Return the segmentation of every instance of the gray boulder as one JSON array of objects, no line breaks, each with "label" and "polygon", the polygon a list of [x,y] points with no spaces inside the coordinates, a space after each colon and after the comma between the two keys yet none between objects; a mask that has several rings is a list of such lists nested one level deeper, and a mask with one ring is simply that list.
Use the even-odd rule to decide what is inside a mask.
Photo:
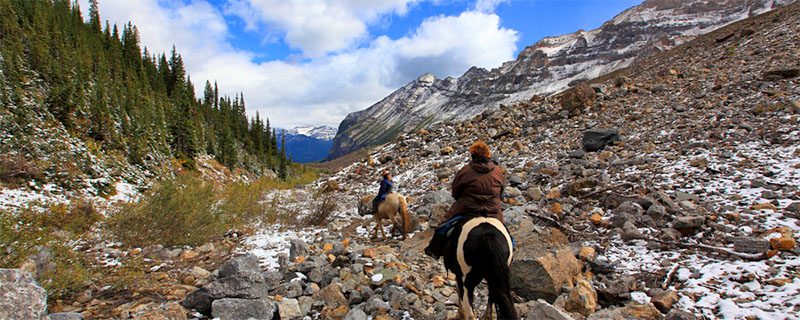
[{"label": "gray boulder", "polygon": [[290,240],[290,244],[289,257],[290,261],[294,261],[299,256],[308,256],[310,251],[308,245],[304,241],[300,239],[295,238]]},{"label": "gray boulder", "polygon": [[760,238],[750,237],[738,237],[733,239],[734,249],[739,252],[750,253],[762,253],[766,252],[771,249],[769,241]]},{"label": "gray boulder", "polygon": [[584,132],[582,140],[582,146],[584,151],[589,152],[594,152],[599,151],[603,149],[607,146],[617,141],[621,140],[618,130],[614,129],[591,129]]},{"label": "gray boulder", "polygon": [[31,273],[17,269],[0,269],[0,319],[46,319],[46,306],[47,295],[45,290],[36,283]]},{"label": "gray boulder", "polygon": [[212,317],[224,320],[249,319],[262,320],[272,320],[276,309],[274,304],[264,299],[241,299],[225,298],[223,299],[215,300],[212,305]]},{"label": "gray boulder", "polygon": [[261,274],[246,272],[247,273],[236,274],[216,280],[188,295],[181,304],[188,309],[194,309],[204,314],[208,315],[212,310],[212,302],[218,299],[228,298],[251,299],[261,299],[267,297],[270,286]]},{"label": "gray boulder", "polygon": [[81,313],[71,312],[65,312],[63,313],[57,313],[49,314],[48,316],[48,320],[82,320],[84,319]]},{"label": "gray boulder", "polygon": [[677,218],[673,223],[672,228],[677,229],[690,229],[697,228],[703,225],[705,221],[705,216],[683,216]]},{"label": "gray boulder", "polygon": [[524,319],[535,319],[558,320],[573,320],[573,318],[567,313],[553,306],[545,301],[540,299],[540,300],[529,302],[529,311],[525,314]]},{"label": "gray boulder", "polygon": [[344,319],[345,320],[367,320],[368,318],[367,314],[362,310],[357,308],[354,308],[349,311],[346,315]]},{"label": "gray boulder", "polygon": [[255,273],[260,273],[259,258],[252,253],[246,255],[233,258],[224,263],[220,268],[218,272],[219,278],[224,278],[235,274],[248,273],[246,272]]},{"label": "gray boulder", "polygon": [[281,320],[288,319],[298,319],[304,316],[301,310],[298,299],[284,299],[278,303],[278,310]]},{"label": "gray boulder", "polygon": [[438,204],[450,204],[454,202],[450,192],[446,190],[437,190],[439,191],[434,191],[427,194],[423,197],[422,202],[423,205]]},{"label": "gray boulder", "polygon": [[534,250],[519,245],[510,269],[510,277],[511,289],[521,297],[527,300],[545,299],[550,302],[554,301],[561,293],[562,287],[567,284],[573,277],[581,272],[581,266],[570,249],[560,249],[552,251]]}]

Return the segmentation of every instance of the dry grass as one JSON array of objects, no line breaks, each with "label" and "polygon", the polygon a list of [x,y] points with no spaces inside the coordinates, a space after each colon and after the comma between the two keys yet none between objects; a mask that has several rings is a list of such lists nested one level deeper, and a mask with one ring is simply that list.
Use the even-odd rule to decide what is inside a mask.
[{"label": "dry grass", "polygon": [[316,196],[316,205],[312,213],[305,217],[302,225],[309,226],[323,226],[327,224],[332,217],[332,215],[338,208],[338,202],[332,194],[328,193],[318,193]]},{"label": "dry grass", "polygon": [[214,238],[223,236],[226,231],[233,229],[244,229],[256,222],[272,223],[287,220],[271,208],[275,205],[263,201],[264,195],[268,190],[293,188],[314,181],[318,176],[317,170],[301,167],[293,169],[295,177],[286,181],[276,179],[262,178],[249,183],[233,182],[216,187],[196,174],[181,174],[174,179],[162,181],[146,193],[139,202],[122,205],[109,220],[108,227],[115,238],[130,246],[145,246],[153,244],[159,244],[167,246],[196,245],[204,243]]}]

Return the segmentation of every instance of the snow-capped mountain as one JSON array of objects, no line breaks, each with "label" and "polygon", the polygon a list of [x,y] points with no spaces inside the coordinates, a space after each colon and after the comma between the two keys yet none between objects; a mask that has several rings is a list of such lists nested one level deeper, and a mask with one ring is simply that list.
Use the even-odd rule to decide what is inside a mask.
[{"label": "snow-capped mountain", "polygon": [[426,74],[409,83],[367,109],[350,114],[341,122],[328,158],[335,158],[364,147],[388,142],[401,133],[418,129],[438,122],[467,119],[500,105],[529,99],[535,95],[545,95],[562,91],[577,82],[594,78],[628,66],[635,60],[672,48],[696,37],[736,21],[765,12],[792,2],[794,0],[726,0],[716,1],[694,0],[648,0],[621,13],[598,29],[545,38],[521,51],[516,60],[509,61],[494,70],[472,67],[460,77],[442,79]]},{"label": "snow-capped mountain", "polygon": [[293,161],[303,163],[314,162],[322,160],[326,157],[333,143],[332,141],[336,133],[336,129],[328,126],[299,126],[292,129],[285,130],[286,134],[286,152]]},{"label": "snow-capped mountain", "polygon": [[314,126],[306,125],[304,126],[299,126],[292,129],[287,130],[287,134],[298,135],[303,135],[309,137],[315,138],[321,140],[333,140],[336,134],[337,129],[329,126]]}]

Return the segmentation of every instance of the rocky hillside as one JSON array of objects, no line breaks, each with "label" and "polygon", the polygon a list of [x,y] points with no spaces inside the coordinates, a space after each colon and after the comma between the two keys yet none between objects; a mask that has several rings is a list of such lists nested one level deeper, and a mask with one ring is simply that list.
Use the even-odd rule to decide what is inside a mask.
[{"label": "rocky hillside", "polygon": [[[629,317],[646,319],[743,318],[796,319],[800,281],[796,267],[800,260],[795,240],[800,234],[800,64],[800,38],[800,5],[795,5],[723,28],[594,82],[585,98],[574,104],[572,92],[560,97],[540,98],[485,113],[464,122],[437,125],[400,136],[397,140],[330,178],[346,188],[347,203],[354,203],[359,195],[375,192],[375,176],[384,168],[394,170],[399,192],[412,196],[420,230],[427,229],[426,220],[438,220],[450,202],[448,186],[453,175],[468,159],[467,146],[478,137],[489,141],[512,184],[506,191],[505,216],[520,244],[511,271],[519,308],[530,319],[617,319]],[[425,231],[399,245],[358,247],[335,259],[332,264],[315,260],[324,275],[330,273],[334,280],[304,278],[300,287],[319,287],[342,294],[348,301],[346,308],[355,314],[402,316],[406,311],[416,319],[441,318],[454,311],[453,281],[448,281],[438,262],[431,261],[420,252],[430,233]],[[289,264],[288,269],[308,275],[319,271],[304,264]],[[371,278],[383,279],[387,273],[395,279],[389,284],[376,285]],[[343,271],[352,276],[352,281],[341,277]],[[375,306],[388,303],[386,312]],[[370,290],[357,289],[366,284]]]},{"label": "rocky hillside", "polygon": [[340,125],[328,159],[335,158],[364,147],[386,143],[401,133],[413,131],[441,121],[465,120],[502,104],[509,104],[529,99],[532,95],[558,92],[578,81],[590,79],[627,66],[637,59],[666,50],[732,22],[756,15],[793,1],[790,0],[742,0],[708,1],[649,0],[620,14],[597,29],[543,39],[521,51],[516,60],[504,63],[501,67],[491,70],[473,67],[459,78],[438,79],[428,73],[421,76],[365,110],[349,114]]}]

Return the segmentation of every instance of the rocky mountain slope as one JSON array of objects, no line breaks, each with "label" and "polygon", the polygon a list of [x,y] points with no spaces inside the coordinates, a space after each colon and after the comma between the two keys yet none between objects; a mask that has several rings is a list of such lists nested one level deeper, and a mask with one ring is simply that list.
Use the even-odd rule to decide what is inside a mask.
[{"label": "rocky mountain slope", "polygon": [[[520,312],[528,319],[743,319],[748,318],[797,319],[800,284],[796,240],[800,233],[800,87],[800,19],[800,5],[794,5],[723,28],[591,83],[591,95],[575,111],[567,96],[543,98],[489,111],[463,122],[441,124],[403,135],[359,162],[318,183],[318,187],[339,185],[344,189],[336,194],[344,208],[326,230],[306,237],[310,246],[295,241],[284,258],[277,257],[277,272],[284,275],[267,294],[280,297],[269,307],[319,317],[443,319],[456,314],[454,283],[442,269],[441,264],[420,253],[430,235],[427,221],[438,222],[451,201],[448,188],[453,175],[468,159],[467,146],[478,137],[489,141],[512,184],[505,192],[505,217],[519,244],[512,266],[512,281]],[[375,178],[382,169],[394,170],[398,192],[414,197],[412,209],[421,231],[409,240],[382,242],[363,239],[372,225],[365,220],[364,227],[349,225],[358,196],[376,192]],[[479,294],[478,305],[485,303],[485,296]],[[253,240],[256,249],[265,247]]]},{"label": "rocky mountain slope", "polygon": [[590,79],[627,66],[635,60],[669,49],[686,41],[735,21],[759,14],[793,1],[790,0],[741,0],[707,1],[649,0],[620,14],[597,29],[543,39],[521,51],[516,60],[504,63],[501,67],[491,70],[473,67],[458,78],[438,79],[429,74],[422,75],[365,110],[349,114],[341,123],[328,159],[332,159],[364,147],[386,143],[401,133],[415,130],[437,122],[469,119],[485,110],[527,99],[534,95],[558,92],[578,81]]}]

